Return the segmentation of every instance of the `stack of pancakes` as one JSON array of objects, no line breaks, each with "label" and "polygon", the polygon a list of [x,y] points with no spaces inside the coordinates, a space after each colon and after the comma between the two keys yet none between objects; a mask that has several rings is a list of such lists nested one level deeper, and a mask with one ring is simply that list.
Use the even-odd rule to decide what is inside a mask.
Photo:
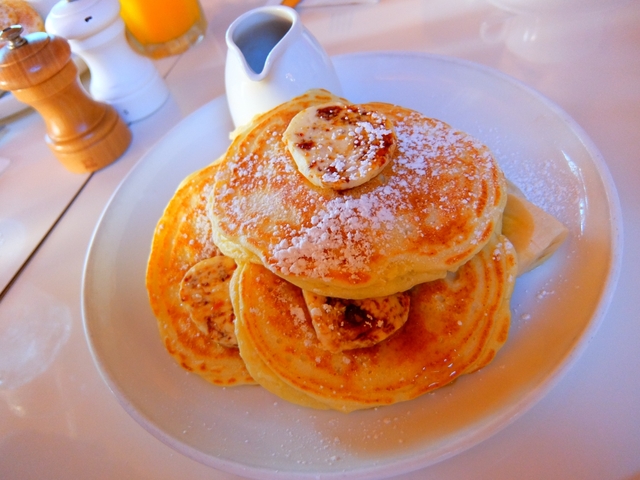
[{"label": "stack of pancakes", "polygon": [[147,288],[165,346],[183,367],[223,386],[255,382],[287,400],[305,406],[349,411],[410,400],[487,365],[507,339],[510,321],[509,303],[518,269],[520,250],[530,259],[548,256],[566,234],[557,221],[544,224],[545,237],[536,227],[545,213],[528,209],[529,204],[522,196],[509,225],[518,245],[514,248],[502,228],[509,197],[507,183],[492,153],[478,141],[444,123],[399,106],[382,103],[354,105],[323,90],[313,90],[257,117],[237,133],[224,157],[183,181],[156,227],[147,272]]}]

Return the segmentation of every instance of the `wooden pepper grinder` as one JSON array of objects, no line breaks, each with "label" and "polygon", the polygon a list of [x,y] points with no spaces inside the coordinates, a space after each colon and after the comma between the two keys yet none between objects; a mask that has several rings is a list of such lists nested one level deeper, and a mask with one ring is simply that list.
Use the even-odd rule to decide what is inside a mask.
[{"label": "wooden pepper grinder", "polygon": [[113,162],[123,154],[131,142],[131,132],[112,106],[94,100],[85,92],[78,79],[77,69],[71,58],[71,52],[68,42],[63,38],[38,32],[22,37],[22,26],[16,25],[3,29],[0,38],[8,43],[0,51],[0,89],[12,91],[17,99],[31,106],[39,112],[45,121],[47,133],[46,142],[56,156],[67,169],[76,173],[93,172]]}]

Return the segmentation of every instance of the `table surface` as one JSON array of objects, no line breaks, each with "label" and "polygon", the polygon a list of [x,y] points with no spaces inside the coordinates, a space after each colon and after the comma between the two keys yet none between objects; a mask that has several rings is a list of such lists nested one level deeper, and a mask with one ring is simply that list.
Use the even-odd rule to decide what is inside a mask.
[{"label": "table surface", "polygon": [[[410,0],[381,0],[375,3],[329,6],[298,6],[302,20],[330,55],[367,51],[401,50],[433,53],[468,60],[497,69],[527,84],[561,107],[581,126],[600,151],[616,185],[622,210],[624,251],[619,281],[604,321],[585,352],[565,376],[543,399],[505,428],[478,445],[420,471],[400,475],[401,479],[520,478],[640,479],[640,323],[639,278],[631,272],[640,262],[640,10],[638,0],[452,0],[445,2]],[[128,416],[101,378],[93,362],[84,333],[80,299],[83,266],[92,233],[112,194],[132,167],[172,127],[203,104],[224,94],[225,29],[239,14],[266,2],[203,0],[209,24],[205,40],[182,55],[156,62],[171,92],[171,99],[155,114],[131,125],[134,141],[126,153],[109,167],[88,176],[67,173],[44,144],[44,123],[31,109],[0,121],[5,125],[0,135],[0,179],[0,479],[45,478],[227,479],[239,478],[195,462],[160,442]]]}]

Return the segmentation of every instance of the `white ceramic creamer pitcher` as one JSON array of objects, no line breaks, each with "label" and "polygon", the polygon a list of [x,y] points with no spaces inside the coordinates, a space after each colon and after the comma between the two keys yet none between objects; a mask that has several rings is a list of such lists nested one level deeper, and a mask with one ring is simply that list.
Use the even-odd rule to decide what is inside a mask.
[{"label": "white ceramic creamer pitcher", "polygon": [[263,113],[280,104],[313,88],[324,88],[337,95],[341,95],[340,83],[330,59],[319,43],[303,25],[297,12],[292,8],[281,6],[269,6],[254,9],[238,17],[229,27],[226,33],[226,42],[228,48],[225,69],[225,82],[227,98],[232,118],[236,127],[246,124],[257,114]]}]

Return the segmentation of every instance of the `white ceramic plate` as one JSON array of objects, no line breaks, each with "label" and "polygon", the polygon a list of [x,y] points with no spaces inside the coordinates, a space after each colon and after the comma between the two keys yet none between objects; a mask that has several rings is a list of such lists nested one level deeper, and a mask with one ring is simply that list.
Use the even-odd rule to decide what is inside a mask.
[{"label": "white ceramic plate", "polygon": [[225,150],[231,123],[224,98],[212,101],[184,120],[142,159],[113,196],[97,228],[87,258],[84,277],[83,308],[87,338],[100,372],[125,409],[155,436],[182,453],[221,470],[257,478],[382,477],[423,467],[455,454],[487,438],[528,409],[550,389],[586,347],[602,319],[617,278],[620,260],[620,214],[616,192],[602,159],[586,135],[566,114],[531,89],[493,70],[458,60],[415,54],[354,54],[334,59],[349,100],[397,102],[443,120],[483,140],[494,150],[505,171],[534,201],[560,218],[570,229],[570,237],[552,260],[518,280],[512,302],[513,318],[510,339],[490,366],[434,393],[406,403],[349,414],[310,410],[286,403],[257,386],[218,388],[181,369],[164,350],[148,302],[143,279],[154,226],[181,179],[210,162]]}]

